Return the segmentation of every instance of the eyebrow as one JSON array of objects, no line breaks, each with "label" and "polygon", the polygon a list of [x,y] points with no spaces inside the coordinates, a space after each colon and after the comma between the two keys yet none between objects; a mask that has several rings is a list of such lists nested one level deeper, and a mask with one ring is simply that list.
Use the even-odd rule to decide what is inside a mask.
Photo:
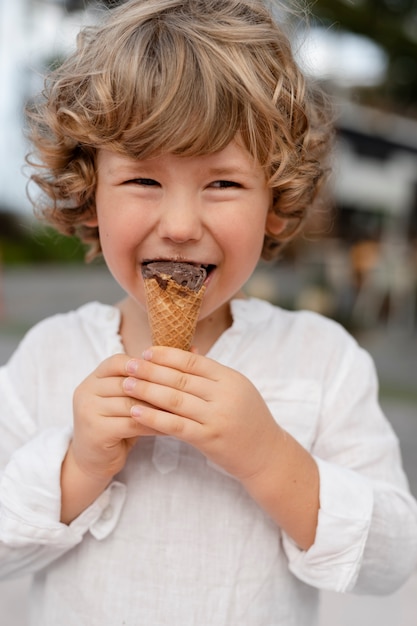
[{"label": "eyebrow", "polygon": [[239,166],[225,166],[223,167],[211,167],[208,169],[209,175],[221,177],[227,176],[242,175],[246,176],[254,174],[251,168],[243,168]]}]

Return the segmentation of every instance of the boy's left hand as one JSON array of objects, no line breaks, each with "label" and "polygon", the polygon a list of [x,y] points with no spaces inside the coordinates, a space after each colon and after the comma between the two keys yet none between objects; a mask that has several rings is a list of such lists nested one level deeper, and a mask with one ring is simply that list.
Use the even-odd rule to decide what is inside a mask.
[{"label": "boy's left hand", "polygon": [[155,347],[145,352],[142,359],[131,359],[127,366],[130,376],[123,381],[125,393],[142,404],[132,406],[131,416],[141,424],[160,433],[173,436],[194,446],[208,458],[240,481],[251,496],[300,547],[307,550],[314,543],[319,509],[319,472],[313,456],[276,423],[260,393],[245,376],[206,357],[171,348]]},{"label": "boy's left hand", "polygon": [[209,459],[240,480],[245,481],[262,472],[276,450],[282,432],[257,389],[245,376],[206,357],[176,349],[160,347],[154,347],[145,353],[143,359],[132,359],[128,365],[129,377],[124,382],[125,394],[151,406],[133,406],[132,417],[142,424],[161,433],[175,437],[192,445],[203,453]]}]

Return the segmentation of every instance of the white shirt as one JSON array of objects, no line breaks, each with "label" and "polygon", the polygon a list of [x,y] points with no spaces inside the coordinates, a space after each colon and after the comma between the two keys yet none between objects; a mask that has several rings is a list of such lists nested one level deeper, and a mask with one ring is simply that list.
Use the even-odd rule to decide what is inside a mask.
[{"label": "white shirt", "polygon": [[409,492],[401,464],[398,442],[378,405],[375,373],[371,359],[339,325],[313,313],[288,312],[251,298],[232,302],[233,324],[220,338],[207,355],[245,374],[258,387],[276,420],[316,457],[320,473],[320,509],[316,541],[308,551],[301,551],[248,496],[239,482],[205,459],[198,451],[169,437],[145,437],[139,440],[122,472],[103,494],[69,526],[60,523],[60,467],[71,437],[73,389],[106,357],[124,350],[119,333],[120,316],[117,308],[92,302],[76,311],[47,319],[30,331],[6,366],[0,370],[0,468],[0,576],[4,577],[35,572],[31,616],[32,626],[313,626],[317,619],[318,589],[380,593],[393,591],[410,575],[417,562],[417,505]]}]

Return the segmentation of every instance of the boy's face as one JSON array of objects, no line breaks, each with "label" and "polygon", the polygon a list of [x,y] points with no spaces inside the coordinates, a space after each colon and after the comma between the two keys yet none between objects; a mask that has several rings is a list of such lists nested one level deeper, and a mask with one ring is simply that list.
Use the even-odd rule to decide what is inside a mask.
[{"label": "boy's face", "polygon": [[267,186],[263,170],[255,164],[247,151],[234,141],[219,153],[195,157],[184,157],[168,154],[139,161],[102,149],[98,151],[97,165],[98,169],[96,197],[97,218],[103,255],[110,270],[117,281],[134,301],[145,308],[145,298],[141,267],[143,263],[155,260],[179,260],[207,266],[208,276],[201,314],[201,318],[211,315],[235,296],[252,273],[260,257],[271,200],[271,192]]}]

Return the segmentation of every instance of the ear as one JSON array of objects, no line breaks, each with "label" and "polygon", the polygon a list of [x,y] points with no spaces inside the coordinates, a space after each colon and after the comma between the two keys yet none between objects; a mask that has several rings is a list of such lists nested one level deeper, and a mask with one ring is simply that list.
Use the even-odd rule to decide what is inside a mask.
[{"label": "ear", "polygon": [[276,214],[271,210],[270,210],[267,215],[265,229],[267,234],[271,236],[277,236],[281,234],[284,230],[287,224],[288,220]]},{"label": "ear", "polygon": [[97,227],[98,225],[98,220],[96,215],[95,215],[90,218],[83,221],[82,224],[89,227]]}]

